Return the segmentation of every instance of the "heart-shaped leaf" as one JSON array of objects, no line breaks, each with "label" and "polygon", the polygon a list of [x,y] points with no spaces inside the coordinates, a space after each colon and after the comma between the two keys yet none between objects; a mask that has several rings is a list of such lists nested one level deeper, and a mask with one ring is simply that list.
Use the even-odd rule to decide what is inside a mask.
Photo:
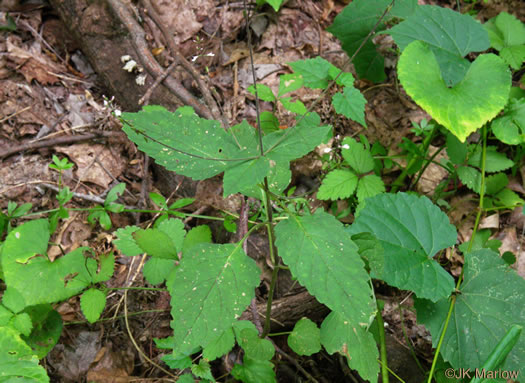
[{"label": "heart-shaped leaf", "polygon": [[441,75],[440,69],[434,54],[426,44],[420,41],[414,41],[405,48],[399,60],[398,67],[398,72],[400,80],[407,93],[438,122],[444,126],[463,142],[468,136],[497,115],[507,102],[511,84],[511,77],[509,69],[502,59],[492,54],[485,54],[480,56],[473,62],[463,80],[451,88],[447,87]]}]

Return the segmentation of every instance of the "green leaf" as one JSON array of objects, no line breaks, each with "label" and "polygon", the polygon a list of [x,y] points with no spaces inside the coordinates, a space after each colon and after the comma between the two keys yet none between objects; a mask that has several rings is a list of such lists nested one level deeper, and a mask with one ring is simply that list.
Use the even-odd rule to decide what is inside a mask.
[{"label": "green leaf", "polygon": [[229,169],[225,174],[223,179],[224,185],[224,196],[226,196],[240,192],[245,189],[253,186],[263,181],[264,177],[266,177],[270,170],[270,162],[268,158],[264,157],[260,157],[260,158],[241,163]]},{"label": "green leaf", "polygon": [[308,356],[318,352],[321,350],[320,335],[320,331],[316,324],[307,318],[302,318],[296,323],[292,332],[288,337],[287,341],[290,348],[299,355],[304,355]]},{"label": "green leaf", "polygon": [[[485,170],[487,172],[497,172],[508,169],[514,165],[513,161],[507,158],[505,154],[497,152],[497,147],[488,146],[486,151]],[[478,148],[470,157],[467,164],[481,169],[482,161],[482,149]]]},{"label": "green leaf", "polygon": [[152,157],[160,165],[171,171],[199,180],[212,177],[243,161],[234,159],[257,157],[259,153],[256,146],[243,146],[238,144],[238,136],[252,137],[255,141],[255,130],[247,123],[240,124],[226,131],[222,129],[218,121],[207,120],[187,112],[188,109],[179,109],[173,113],[160,106],[145,106],[142,111],[135,113],[122,113],[124,124],[123,128],[130,140],[137,144],[138,148]]},{"label": "green leaf", "polygon": [[384,265],[384,251],[378,239],[371,233],[361,233],[352,235],[351,239],[358,247],[358,253],[365,262],[371,271],[371,276],[374,277],[383,275]]},{"label": "green leaf", "polygon": [[32,208],[32,204],[30,203],[25,203],[17,207],[11,215],[12,218],[18,218],[23,216]]},{"label": "green leaf", "polygon": [[269,134],[275,131],[279,131],[279,121],[276,116],[272,113],[268,111],[263,111],[260,115],[261,129],[263,130],[264,134]]},{"label": "green leaf", "polygon": [[263,4],[265,3],[270,5],[276,11],[274,12],[278,12],[280,8],[284,1],[285,0],[257,0],[257,4]]},{"label": "green leaf", "polygon": [[308,111],[304,104],[299,100],[297,100],[294,102],[292,101],[292,97],[284,97],[279,99],[285,109],[293,113],[300,115],[306,114]]},{"label": "green leaf", "polygon": [[86,318],[90,323],[94,323],[99,319],[101,314],[105,307],[106,303],[106,297],[105,293],[97,289],[92,288],[85,291],[82,295],[80,301],[80,306],[83,313]]},{"label": "green leaf", "polygon": [[359,201],[361,202],[368,198],[385,192],[385,186],[381,178],[373,174],[369,174],[360,179],[357,188],[356,194]]},{"label": "green leaf", "polygon": [[364,116],[366,100],[359,90],[353,87],[345,86],[342,93],[337,93],[333,95],[332,100],[333,105],[337,113],[343,114],[346,117],[361,124],[366,128],[365,114]]},{"label": "green leaf", "polygon": [[300,158],[308,153],[327,140],[332,129],[331,126],[319,126],[320,122],[320,117],[315,113],[311,113],[296,126],[287,129],[272,133],[263,137],[263,145],[266,151],[269,151],[267,157],[279,164]]},{"label": "green leaf", "polygon": [[143,274],[146,279],[149,283],[153,285],[157,285],[164,282],[168,277],[172,271],[175,267],[175,259],[166,259],[162,258],[152,257],[145,262],[143,269]]},{"label": "green leaf", "polygon": [[198,365],[194,363],[191,367],[191,371],[195,376],[213,381],[214,380],[213,376],[211,372],[211,368],[209,363],[203,359],[201,359]]},{"label": "green leaf", "polygon": [[515,100],[511,100],[505,109],[503,116],[496,118],[491,125],[494,135],[505,144],[514,145],[525,143],[525,98]]},{"label": "green leaf", "polygon": [[239,379],[246,383],[259,383],[263,382],[268,383],[272,383],[277,382],[273,364],[269,361],[257,360],[245,356],[243,359],[243,365],[236,364],[232,370],[231,373],[235,379]]},{"label": "green leaf", "polygon": [[185,232],[183,222],[179,219],[169,219],[160,223],[157,229],[153,229],[139,230],[132,235],[139,246],[145,252],[154,257],[179,260],[177,252],[182,250]]},{"label": "green leaf", "polygon": [[203,352],[203,358],[212,361],[228,353],[233,348],[235,344],[235,340],[234,335],[232,328],[228,328],[218,337],[213,340],[204,347]]},{"label": "green leaf", "polygon": [[498,57],[492,54],[481,55],[473,62],[463,80],[452,88],[448,88],[441,76],[438,64],[432,51],[423,42],[415,41],[405,48],[399,60],[398,67],[398,74],[401,82],[407,93],[438,122],[444,126],[463,142],[471,133],[496,116],[505,105],[507,101],[511,83],[510,72],[504,62]]},{"label": "green leaf", "polygon": [[373,233],[379,240],[384,250],[384,270],[382,278],[387,283],[400,289],[411,290],[419,297],[423,297],[434,301],[449,296],[454,289],[454,280],[432,257],[439,251],[455,244],[457,236],[455,227],[449,223],[448,217],[426,197],[420,197],[403,193],[383,194],[366,199],[366,204],[353,224],[347,230],[352,234],[367,232]]},{"label": "green leaf", "polygon": [[[289,162],[276,161],[270,160],[270,171],[268,174],[268,182],[269,188],[271,192],[278,195],[282,193],[287,187],[291,181],[291,172]],[[262,200],[265,198],[263,189],[257,186],[252,187],[241,190],[241,193],[247,196],[255,198]]]},{"label": "green leaf", "polygon": [[28,337],[32,330],[33,326],[30,316],[26,313],[20,313],[15,315],[12,319],[12,326],[21,334]]},{"label": "green leaf", "polygon": [[341,73],[341,70],[333,65],[332,64],[328,72],[331,80],[335,80],[337,85],[353,88],[354,86],[355,79],[352,73],[346,72]]},{"label": "green leaf", "polygon": [[303,78],[300,73],[293,73],[291,74],[285,74],[280,76],[280,82],[279,86],[278,97],[280,97],[287,93],[292,92],[299,89],[303,86]]},{"label": "green leaf", "polygon": [[259,276],[260,272],[254,261],[246,255],[239,244],[226,244],[222,245],[208,244],[199,244],[184,252],[180,264],[170,276],[166,284],[172,298],[171,303],[172,307],[171,314],[173,319],[171,325],[174,330],[174,338],[178,341],[174,346],[174,352],[183,352],[198,346],[205,346],[209,342],[231,326],[249,304],[254,295],[254,289],[260,283]]},{"label": "green leaf", "polygon": [[340,313],[332,312],[326,317],[321,326],[320,335],[321,342],[329,354],[338,352],[346,357],[348,361],[349,367],[358,371],[361,377],[373,383],[376,383],[379,371],[379,366],[377,359],[379,358],[377,346],[371,333],[359,326],[355,326],[352,322],[345,319]]},{"label": "green leaf", "polygon": [[[441,352],[445,360],[449,361],[452,366],[456,368],[467,366],[472,369],[481,367],[497,343],[511,326],[515,324],[523,324],[523,307],[525,307],[525,280],[512,269],[493,251],[484,249],[466,254],[465,261],[464,281],[461,287],[461,292],[457,296],[449,326],[444,338]],[[434,347],[436,346],[443,323],[447,315],[449,303],[446,299],[433,304],[427,301],[417,300],[415,305],[417,312],[418,321],[426,326],[431,331]],[[502,370],[513,371],[519,371],[522,376],[525,372],[525,337],[521,337],[501,367]]]},{"label": "green leaf", "polygon": [[7,308],[14,313],[19,313],[27,306],[24,299],[23,295],[13,288],[8,286],[4,293],[2,297],[2,304]]},{"label": "green leaf", "polygon": [[106,254],[102,254],[99,258],[99,267],[98,271],[93,276],[92,283],[98,283],[106,281],[110,279],[113,275],[114,271],[115,259],[113,253]]},{"label": "green leaf", "polygon": [[462,166],[457,169],[457,171],[460,181],[476,193],[480,194],[481,188],[481,174],[478,170],[471,167],[466,166]]},{"label": "green leaf", "polygon": [[44,368],[40,365],[37,357],[33,354],[31,349],[20,337],[16,330],[9,327],[0,327],[0,381],[5,382],[31,382],[48,383],[49,379]]},{"label": "green leaf", "polygon": [[356,175],[352,171],[346,170],[338,170],[336,169],[327,174],[320,187],[317,194],[317,198],[321,200],[334,200],[348,198],[353,194],[356,188],[358,179]]},{"label": "green leaf", "polygon": [[500,206],[510,206],[510,207],[523,205],[524,204],[524,200],[519,197],[515,192],[507,188],[499,192],[494,196],[496,199],[496,204]]},{"label": "green leaf", "polygon": [[464,163],[466,159],[468,150],[466,142],[461,142],[456,136],[449,132],[446,137],[446,150],[448,155],[450,159],[453,164],[459,165]]},{"label": "green leaf", "polygon": [[500,52],[500,55],[513,69],[518,70],[525,59],[525,25],[512,15],[502,11],[499,15],[491,19],[484,25],[489,35],[491,46]]},{"label": "green leaf", "polygon": [[[507,332],[494,348],[482,366],[482,371],[493,371],[502,364],[519,339],[523,328],[521,325],[513,325]],[[472,381],[472,383],[480,383],[483,379],[477,375]],[[506,382],[506,379],[500,379]]]},{"label": "green leaf", "polygon": [[[479,230],[474,238],[474,242],[472,246],[471,251],[478,250],[484,248],[491,249],[496,252],[500,252],[498,250],[502,243],[498,240],[491,240],[489,239],[492,234],[490,229],[482,229],[484,230]],[[470,244],[468,240],[460,245],[458,247],[461,252],[466,253]]]},{"label": "green leaf", "polygon": [[[404,21],[390,29],[387,33],[391,34],[398,46],[403,50],[412,42],[419,41],[426,43],[434,55],[439,67],[446,86],[454,86],[461,81],[469,69],[470,63],[464,57],[471,52],[479,52],[487,50],[490,45],[488,35],[482,25],[469,15],[465,15],[443,7],[428,5],[417,6],[415,13]],[[420,80],[425,81],[426,77]]]},{"label": "green leaf", "polygon": [[49,304],[43,304],[29,307],[25,310],[31,317],[33,324],[33,330],[29,336],[27,337],[22,336],[22,338],[32,349],[34,354],[40,359],[44,358],[58,342],[62,331],[63,323],[60,314]]},{"label": "green leaf", "polygon": [[[276,98],[271,89],[267,86],[263,84],[257,84],[257,94],[259,98],[260,99],[264,101],[271,102],[277,101],[276,100]],[[247,89],[247,91],[254,95],[256,94],[254,85],[250,85]]]},{"label": "green leaf", "polygon": [[326,60],[319,56],[315,57],[315,58],[297,61],[288,63],[288,64],[294,71],[296,73],[301,75],[304,81],[304,86],[313,89],[325,89],[328,85],[330,77],[329,74],[329,70],[332,64]]},{"label": "green leaf", "polygon": [[126,186],[125,183],[119,183],[111,189],[110,190],[107,195],[104,204],[105,207],[108,207],[117,200],[120,195],[124,192]]},{"label": "green leaf", "polygon": [[141,229],[132,234],[136,242],[142,250],[144,252],[153,257],[168,259],[178,259],[177,250],[169,235],[158,229],[150,229],[143,230]]},{"label": "green leaf", "polygon": [[133,237],[133,233],[141,229],[136,226],[127,226],[124,228],[119,228],[115,233],[117,239],[112,242],[116,247],[119,250],[126,256],[135,256],[144,253],[144,252],[138,245]]},{"label": "green leaf", "polygon": [[259,334],[255,328],[245,328],[239,331],[235,329],[237,341],[241,347],[245,352],[247,357],[257,360],[271,360],[275,353],[275,349],[272,343],[268,340],[259,338]]},{"label": "green leaf", "polygon": [[[192,374],[188,373],[185,373],[178,378],[177,382],[180,383],[195,383],[195,379],[193,378]],[[163,358],[167,356],[169,355],[165,355]]]},{"label": "green leaf", "polygon": [[154,203],[159,207],[165,210],[168,208],[166,198],[160,194],[152,192],[149,193],[150,198],[152,201]]},{"label": "green leaf", "polygon": [[[341,41],[343,48],[350,58],[354,55],[387,8],[391,4],[391,0],[354,0],[336,17],[333,24],[327,30]],[[357,74],[361,78],[365,78],[376,83],[384,81],[386,77],[384,70],[384,59],[376,49],[370,38],[356,55],[353,61]],[[404,18],[410,15],[417,7],[417,0],[406,0],[404,1],[396,1],[392,10],[376,28],[376,32],[385,29],[385,22],[389,21],[392,17]]]},{"label": "green leaf", "polygon": [[187,251],[192,247],[198,244],[205,243],[212,243],[212,234],[209,226],[205,225],[201,225],[193,228],[189,231],[184,239],[183,246],[182,245],[183,253]]},{"label": "green leaf", "polygon": [[375,308],[369,283],[370,279],[364,268],[364,263],[360,258],[355,245],[346,234],[341,223],[332,216],[318,209],[314,215],[300,217],[292,215],[286,220],[281,221],[275,228],[276,238],[276,244],[283,261],[289,266],[293,276],[315,296],[317,300],[333,310],[341,313],[355,324],[366,326],[370,323],[374,315]]},{"label": "green leaf", "polygon": [[17,290],[23,297],[27,306],[61,301],[79,293],[90,283],[91,279],[86,266],[96,262],[92,259],[86,259],[82,253],[89,250],[89,248],[81,247],[51,262],[45,256],[49,235],[48,224],[47,220],[35,220],[26,223],[12,230],[6,239],[1,249],[0,258],[5,282],[9,287]]},{"label": "green leaf", "polygon": [[342,143],[342,155],[345,160],[358,174],[362,174],[367,173],[373,170],[374,166],[374,161],[372,156],[369,150],[365,149],[362,143],[359,143],[354,139],[350,137],[346,137]]}]

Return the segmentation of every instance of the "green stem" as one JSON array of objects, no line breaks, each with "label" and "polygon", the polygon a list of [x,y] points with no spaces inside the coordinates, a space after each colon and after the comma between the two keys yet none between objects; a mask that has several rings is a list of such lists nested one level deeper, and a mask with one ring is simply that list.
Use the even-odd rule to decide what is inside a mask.
[{"label": "green stem", "polygon": [[[486,157],[487,135],[487,129],[485,124],[482,130],[483,147],[482,150],[481,183],[480,198],[479,205],[473,229],[472,235],[470,239],[466,254],[471,251],[479,224],[483,210],[483,203],[485,192],[484,193],[485,185]],[[454,293],[451,298],[448,312],[444,326],[440,335],[439,341],[436,349],[428,379],[428,383],[431,383],[435,370],[439,354],[452,314],[456,300],[456,293]],[[456,292],[459,292],[463,278],[465,267],[462,268],[462,269],[456,285]]]},{"label": "green stem", "polygon": [[277,280],[279,268],[277,265],[273,270],[270,285],[268,296],[267,306],[266,310],[264,327],[263,332],[259,338],[264,339],[270,331],[271,312],[274,292]]},{"label": "green stem", "polygon": [[377,304],[377,310],[376,317],[378,328],[380,344],[381,368],[382,379],[383,383],[389,383],[389,376],[387,355],[384,322],[382,317],[381,308]]},{"label": "green stem", "polygon": [[[413,155],[408,162],[408,163],[402,172],[398,177],[392,184],[391,193],[395,193],[399,190],[401,186],[403,186],[404,179],[408,176],[408,172],[411,167],[415,164],[419,157],[415,155]],[[426,136],[422,143],[423,153],[426,152],[434,134],[438,127],[439,126],[435,125],[430,134]]]},{"label": "green stem", "polygon": [[293,332],[289,331],[284,331],[286,332],[270,333],[266,336],[270,337],[279,336],[289,335]]},{"label": "green stem", "polygon": [[165,288],[156,288],[138,287],[125,287],[107,288],[107,287],[104,289],[109,290],[136,290],[155,291],[167,291],[167,289]]},{"label": "green stem", "polygon": [[443,147],[442,147],[435,151],[435,152],[429,159],[425,164],[421,170],[420,170],[416,179],[410,186],[411,187],[417,185],[417,184],[425,171],[431,163],[435,163],[434,158],[445,148]]}]

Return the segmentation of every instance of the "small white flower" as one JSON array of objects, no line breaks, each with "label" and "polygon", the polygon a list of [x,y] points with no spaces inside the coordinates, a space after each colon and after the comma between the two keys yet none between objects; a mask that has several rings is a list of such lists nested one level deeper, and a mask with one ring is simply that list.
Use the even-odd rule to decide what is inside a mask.
[{"label": "small white flower", "polygon": [[214,57],[215,56],[214,53],[210,52],[211,53],[207,53],[206,56],[210,57]]},{"label": "small white flower", "polygon": [[142,75],[138,75],[135,80],[137,85],[142,86],[145,84],[146,76],[145,74],[140,74]]},{"label": "small white flower", "polygon": [[198,58],[200,56],[193,56],[191,60],[193,62],[195,62]]},{"label": "small white flower", "polygon": [[114,113],[116,117],[120,117],[122,113],[119,109],[115,109],[114,112]]},{"label": "small white flower", "polygon": [[342,148],[345,149],[350,149],[350,146],[348,144],[344,144],[343,146],[342,144]]},{"label": "small white flower", "polygon": [[324,153],[328,153],[332,151],[332,148],[324,148],[323,151]]},{"label": "small white flower", "polygon": [[137,65],[136,61],[134,60],[131,60],[127,61],[123,68],[123,70],[125,70],[129,72],[132,72]]},{"label": "small white flower", "polygon": [[132,59],[130,55],[123,55],[122,57],[121,55],[121,59],[120,57],[122,63],[125,63],[131,60]]},{"label": "small white flower", "polygon": [[109,104],[107,100],[105,99],[103,102],[104,107],[107,107]]}]

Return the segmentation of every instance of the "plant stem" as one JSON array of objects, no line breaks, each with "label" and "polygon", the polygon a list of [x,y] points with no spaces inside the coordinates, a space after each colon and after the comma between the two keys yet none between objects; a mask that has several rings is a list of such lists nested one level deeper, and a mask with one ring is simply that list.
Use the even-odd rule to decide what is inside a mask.
[{"label": "plant stem", "polygon": [[[483,210],[483,203],[485,192],[484,190],[485,186],[486,148],[487,144],[487,129],[485,124],[482,130],[483,147],[482,149],[481,184],[479,205],[472,233],[466,254],[470,252],[472,248]],[[451,297],[449,308],[445,323],[443,327],[435,353],[428,379],[428,383],[431,383],[440,351],[452,314],[456,299],[456,294],[454,293]],[[456,285],[456,292],[459,292],[463,278],[465,266],[462,269]]]},{"label": "plant stem", "polygon": [[380,344],[381,367],[381,371],[382,379],[383,383],[389,383],[389,377],[387,356],[386,343],[384,323],[382,316],[381,309],[378,303],[376,317],[378,328]]},{"label": "plant stem", "polygon": [[267,307],[265,317],[264,330],[260,337],[262,339],[264,339],[270,331],[271,314],[271,310],[274,292],[277,280],[278,273],[279,269],[278,265],[273,269],[268,296]]},{"label": "plant stem", "polygon": [[[415,164],[418,159],[417,155],[413,155],[402,172],[398,177],[392,184],[391,193],[396,193],[403,184],[404,179],[407,177],[409,169]],[[429,135],[425,137],[422,144],[423,152],[426,152],[434,135],[434,134],[437,129],[437,125],[435,125]]]}]

